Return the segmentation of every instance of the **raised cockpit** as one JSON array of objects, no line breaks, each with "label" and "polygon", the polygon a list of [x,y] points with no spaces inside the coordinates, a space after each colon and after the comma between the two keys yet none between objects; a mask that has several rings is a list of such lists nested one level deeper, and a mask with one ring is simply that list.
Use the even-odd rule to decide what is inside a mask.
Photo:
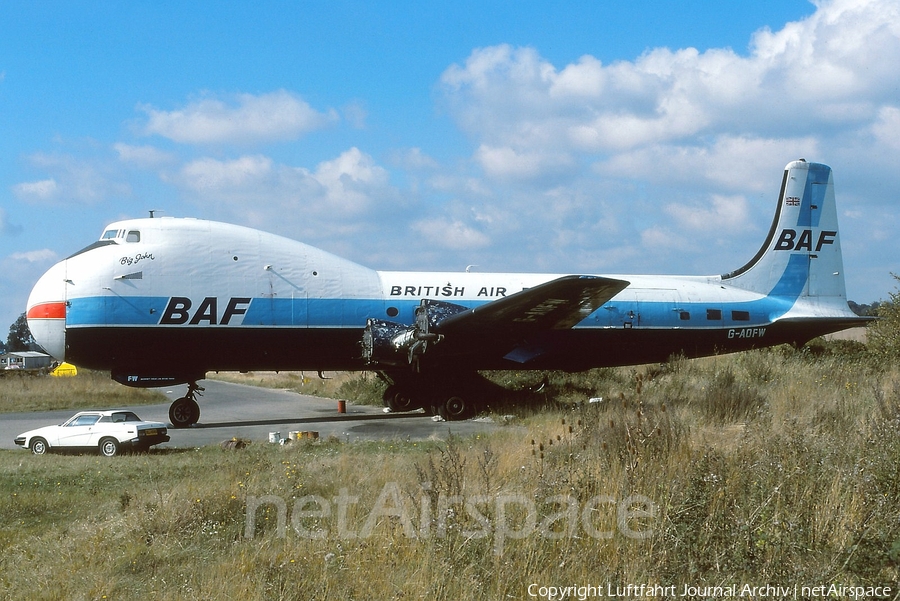
[{"label": "raised cockpit", "polygon": [[68,259],[92,250],[98,248],[114,244],[126,244],[137,243],[141,241],[141,234],[140,230],[130,229],[125,228],[119,229],[113,229],[111,228],[104,231],[99,240],[73,254]]}]

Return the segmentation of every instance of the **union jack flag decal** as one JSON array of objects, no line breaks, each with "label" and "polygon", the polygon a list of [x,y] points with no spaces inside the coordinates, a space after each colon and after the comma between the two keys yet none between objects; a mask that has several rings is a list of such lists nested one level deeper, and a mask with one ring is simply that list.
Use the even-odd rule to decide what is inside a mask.
[{"label": "union jack flag decal", "polygon": [[786,206],[800,206],[800,198],[798,197],[792,196],[790,197],[786,197],[785,202]]}]

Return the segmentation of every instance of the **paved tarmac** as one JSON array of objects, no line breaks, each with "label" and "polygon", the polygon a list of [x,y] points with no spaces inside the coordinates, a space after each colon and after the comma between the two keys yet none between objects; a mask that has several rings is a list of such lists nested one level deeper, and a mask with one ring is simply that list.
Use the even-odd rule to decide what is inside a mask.
[{"label": "paved tarmac", "polygon": [[[198,400],[201,410],[200,421],[189,429],[169,429],[170,441],[157,447],[193,448],[218,443],[236,436],[256,442],[269,442],[270,433],[277,432],[286,439],[291,431],[318,431],[320,439],[335,436],[346,442],[365,440],[411,440],[446,439],[449,434],[464,436],[493,429],[497,424],[478,420],[455,422],[436,422],[422,411],[410,413],[385,413],[383,408],[346,403],[346,413],[338,413],[338,401],[302,395],[289,391],[269,389],[206,379],[199,384],[206,389]],[[31,429],[63,422],[77,411],[71,410],[0,414],[0,449],[18,449],[13,441],[16,436]],[[132,410],[145,420],[167,423],[169,403],[122,408]],[[185,394],[187,386],[176,386],[159,389],[172,401]]]}]

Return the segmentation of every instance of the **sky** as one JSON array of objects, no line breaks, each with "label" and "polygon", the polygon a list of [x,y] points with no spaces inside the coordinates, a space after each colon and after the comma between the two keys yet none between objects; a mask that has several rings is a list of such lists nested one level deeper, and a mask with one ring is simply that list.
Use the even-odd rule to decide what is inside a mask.
[{"label": "sky", "polygon": [[23,313],[31,286],[49,266],[97,239],[108,222],[150,214],[211,219],[247,225],[306,242],[376,269],[513,271],[604,274],[722,274],[741,266],[757,252],[771,224],[785,164],[800,157],[833,167],[849,300],[865,303],[888,299],[897,284],[900,176],[900,6],[896,0],[613,1],[457,1],[452,3],[324,1],[184,2],[37,1],[0,3],[0,329]]}]

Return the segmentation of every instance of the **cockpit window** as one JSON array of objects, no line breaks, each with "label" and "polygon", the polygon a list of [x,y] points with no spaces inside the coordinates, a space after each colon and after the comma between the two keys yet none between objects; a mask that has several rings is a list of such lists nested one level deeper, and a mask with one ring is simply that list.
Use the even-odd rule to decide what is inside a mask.
[{"label": "cockpit window", "polygon": [[116,244],[131,243],[136,243],[141,241],[141,232],[138,230],[114,229],[108,229],[104,231],[99,240],[73,254],[66,258],[71,258],[100,247]]}]

